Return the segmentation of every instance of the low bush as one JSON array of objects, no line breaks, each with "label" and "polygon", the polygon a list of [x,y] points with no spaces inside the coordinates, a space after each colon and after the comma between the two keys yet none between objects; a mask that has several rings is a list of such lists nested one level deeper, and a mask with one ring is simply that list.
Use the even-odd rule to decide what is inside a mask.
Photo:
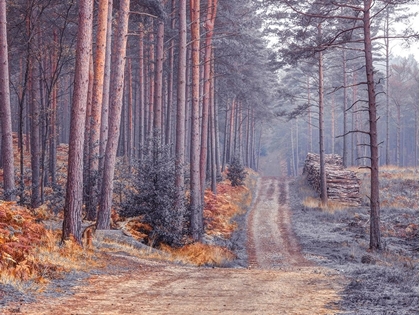
[{"label": "low bush", "polygon": [[152,228],[148,238],[150,243],[160,244],[162,242],[172,246],[181,246],[187,230],[187,209],[185,199],[182,206],[175,206],[177,199],[177,193],[175,185],[175,158],[171,157],[170,152],[170,146],[162,145],[159,137],[155,136],[150,142],[148,149],[144,149],[144,159],[138,163],[134,170],[134,186],[130,191],[126,192],[126,201],[122,203],[121,215],[125,217],[132,217],[143,216],[145,223],[149,224]]},{"label": "low bush", "polygon": [[240,186],[244,185],[244,181],[247,175],[247,173],[245,170],[238,157],[234,157],[228,167],[227,178],[231,181],[231,185],[234,186]]}]

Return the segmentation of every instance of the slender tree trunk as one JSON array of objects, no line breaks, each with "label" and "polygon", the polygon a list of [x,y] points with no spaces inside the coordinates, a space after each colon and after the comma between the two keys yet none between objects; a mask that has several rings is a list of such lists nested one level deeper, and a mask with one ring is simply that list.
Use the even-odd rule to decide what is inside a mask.
[{"label": "slender tree trunk", "polygon": [[243,104],[241,101],[240,106],[238,112],[238,154],[241,164],[243,164],[243,140]]},{"label": "slender tree trunk", "polygon": [[235,123],[236,103],[236,99],[235,97],[232,101],[231,107],[230,118],[228,138],[228,148],[226,159],[226,163],[229,164],[234,156],[234,143]]},{"label": "slender tree trunk", "polygon": [[401,155],[402,157],[401,140],[401,129],[402,131],[401,124],[401,107],[399,103],[399,102],[396,103],[397,113],[397,123],[396,142],[396,156],[397,166],[402,166]]},{"label": "slender tree trunk", "polygon": [[260,160],[261,144],[262,130],[262,126],[260,126],[260,130],[258,139],[257,154],[257,159],[256,163],[257,167],[257,172],[259,171],[260,167]]},{"label": "slender tree trunk", "polygon": [[15,200],[14,162],[13,147],[11,112],[9,81],[8,47],[7,40],[6,4],[5,0],[0,0],[0,111],[1,121],[2,143],[1,151],[3,162],[3,174],[4,196],[5,200]]},{"label": "slender tree trunk", "polygon": [[144,59],[144,27],[142,23],[140,23],[139,28],[139,86],[139,90],[140,97],[139,101],[140,105],[140,115],[139,138],[139,147],[140,145],[139,154],[140,161],[142,158],[143,149],[146,130],[145,126],[146,122],[146,106],[145,99],[146,101],[145,92],[145,73],[144,68],[145,64]]},{"label": "slender tree trunk", "polygon": [[344,48],[342,57],[343,59],[343,87],[344,85],[343,92],[343,134],[345,135],[343,138],[343,164],[345,168],[349,165],[348,161],[347,142],[348,133],[347,124],[347,107],[348,109],[347,100],[347,68],[347,62],[346,51]]},{"label": "slender tree trunk", "polygon": [[190,190],[191,226],[191,234],[194,241],[200,241],[203,233],[203,210],[201,202],[201,191],[202,189],[200,181],[200,164],[199,160],[200,154],[200,119],[199,115],[200,111],[199,101],[200,93],[200,0],[190,0],[191,30],[191,44],[192,54],[191,58],[192,66],[192,97],[191,120],[191,138],[190,161]]},{"label": "slender tree trunk", "polygon": [[40,196],[40,171],[41,167],[40,162],[40,119],[39,102],[38,104],[40,98],[39,94],[39,90],[35,86],[36,79],[39,73],[38,68],[34,63],[34,56],[30,56],[31,59],[30,64],[30,78],[29,85],[31,94],[30,103],[30,140],[31,162],[32,177],[31,194],[31,207],[36,208],[41,205]]},{"label": "slender tree trunk", "polygon": [[380,211],[379,188],[379,174],[377,128],[377,114],[375,89],[374,72],[372,52],[371,29],[370,9],[372,4],[372,0],[365,0],[364,3],[363,19],[364,31],[364,44],[366,71],[368,94],[368,108],[369,116],[370,158],[371,181],[370,204],[370,249],[376,250],[381,249],[380,222]]},{"label": "slender tree trunk", "polygon": [[153,110],[154,115],[153,120],[154,132],[160,139],[162,136],[162,116],[163,94],[163,74],[164,52],[164,22],[160,20],[157,23],[157,31],[156,54],[156,61],[154,87],[154,112]]},{"label": "slender tree trunk", "polygon": [[[213,62],[211,62],[210,85],[210,99],[209,106],[210,104],[209,113],[209,125],[210,147],[210,166],[211,188],[212,192],[216,194],[217,192],[217,168],[218,168],[216,160],[216,139],[215,116],[215,112],[214,108],[215,104],[214,96],[215,98],[214,87],[214,76],[213,69],[214,71]],[[213,59],[213,53],[212,56]]]},{"label": "slender tree trunk", "polygon": [[335,114],[335,106],[336,108],[335,100],[335,96],[333,93],[331,103],[332,106],[331,111],[332,115],[331,120],[331,153],[334,154],[335,154],[335,126],[336,119]]},{"label": "slender tree trunk", "polygon": [[186,126],[185,122],[186,96],[186,84],[187,54],[187,23],[186,0],[179,0],[179,43],[178,66],[177,89],[177,103],[176,126],[175,159],[176,157],[176,175],[175,184],[177,192],[176,205],[176,209],[180,209],[184,207],[185,189],[184,185],[185,153],[185,140]]},{"label": "slender tree trunk", "polygon": [[127,63],[128,69],[128,101],[127,106],[128,106],[127,110],[128,112],[127,137],[127,160],[129,167],[130,174],[131,172],[133,153],[133,89],[132,84],[132,68],[131,59],[128,59]]},{"label": "slender tree trunk", "polygon": [[[154,36],[153,32],[150,32],[149,37],[150,46],[149,47],[149,76],[148,74],[149,82],[149,106],[148,129],[148,136],[151,137],[153,136],[153,130],[155,126],[153,125],[154,121],[154,112],[155,90],[155,53]],[[153,21],[152,23],[151,30],[153,30]]]},{"label": "slender tree trunk", "polygon": [[71,127],[69,149],[67,185],[64,214],[62,237],[63,241],[69,239],[72,235],[80,244],[81,240],[81,215],[83,200],[83,147],[85,124],[86,106],[88,95],[89,71],[89,62],[91,54],[93,10],[93,0],[80,0],[79,5],[79,18],[77,39],[76,56],[75,81],[71,120]]},{"label": "slender tree trunk", "polygon": [[[169,145],[173,140],[172,135],[173,121],[172,123],[173,111],[174,106],[173,103],[174,75],[174,51],[175,41],[173,38],[170,42],[169,55],[169,68],[167,88],[168,92],[167,97],[167,108],[166,112],[167,114],[166,118],[165,139],[165,144]],[[175,32],[176,20],[174,16],[171,21],[171,30]],[[172,0],[171,6],[171,10],[174,15],[176,8],[176,1]]]},{"label": "slender tree trunk", "polygon": [[295,121],[296,135],[296,161],[295,165],[296,169],[295,175],[298,176],[299,162],[299,126],[297,118]]},{"label": "slender tree trunk", "polygon": [[[58,86],[58,79],[53,82],[51,97],[51,103],[50,140],[50,149],[49,166],[50,170],[49,171],[51,178],[51,186],[54,188],[56,185],[57,178],[56,180],[57,150],[57,143],[58,135],[57,128],[58,130],[57,121],[57,108]],[[51,65],[51,78],[57,73],[57,61],[58,63],[57,49],[54,49]],[[58,32],[54,31],[54,43],[58,48],[58,42],[57,33]]]},{"label": "slender tree trunk", "polygon": [[107,40],[109,0],[100,0],[98,10],[98,26],[96,36],[96,46],[94,62],[94,72],[92,98],[92,104],[90,120],[86,122],[90,124],[89,128],[90,132],[89,137],[89,180],[88,193],[89,199],[86,206],[87,208],[88,219],[92,220],[96,219],[97,199],[97,193],[99,165],[100,147],[101,119],[104,91],[105,65],[106,60]]},{"label": "slender tree trunk", "polygon": [[89,68],[89,75],[88,94],[86,108],[86,116],[85,120],[86,124],[84,132],[84,138],[83,161],[83,181],[84,185],[83,194],[83,203],[85,204],[87,212],[86,214],[86,218],[91,221],[95,220],[96,216],[95,208],[90,205],[91,200],[91,196],[89,194],[89,187],[91,186],[90,175],[90,144],[89,145],[90,128],[91,126],[90,121],[92,109],[92,98],[94,74],[93,58],[92,53],[90,57]]},{"label": "slender tree trunk", "polygon": [[385,28],[384,32],[385,42],[385,54],[386,70],[385,68],[386,74],[385,87],[386,109],[386,130],[385,153],[385,164],[388,165],[390,164],[390,131],[389,133],[390,125],[390,105],[389,98],[390,100],[389,91],[390,93],[389,86],[390,73],[389,69],[390,49],[389,26],[389,5],[386,9]]},{"label": "slender tree trunk", "polygon": [[[318,71],[319,81],[319,139],[320,161],[320,186],[321,192],[320,196],[322,205],[326,205],[328,200],[327,191],[327,187],[325,166],[324,145],[324,93],[323,70],[323,54],[320,50],[319,55]],[[322,35],[322,30],[320,23],[318,26],[318,34],[320,38]]]},{"label": "slender tree trunk", "polygon": [[108,139],[108,130],[109,110],[110,90],[111,68],[112,37],[112,14],[113,0],[108,0],[107,30],[106,40],[105,63],[102,101],[101,112],[100,134],[99,137],[99,153],[98,176],[98,183],[97,192],[101,191],[101,180],[103,177],[103,173],[105,158],[105,151]]},{"label": "slender tree trunk", "polygon": [[112,89],[109,112],[109,128],[108,139],[106,148],[103,181],[101,189],[101,199],[98,213],[97,226],[98,229],[109,229],[110,227],[112,199],[114,174],[118,141],[120,129],[120,125],[124,79],[126,49],[130,0],[120,0],[119,14],[118,19],[118,31],[116,39],[114,42],[116,54],[112,77]]},{"label": "slender tree trunk", "polygon": [[[216,98],[215,87],[216,89],[216,82],[215,75],[214,72],[212,78],[213,82],[213,86],[212,91],[213,95],[212,99],[213,103],[214,118],[215,138],[215,146],[216,162],[215,160],[216,166],[216,176],[217,180],[221,180],[222,177],[221,172],[221,167],[220,156],[219,133],[218,106],[218,102]],[[214,59],[213,61],[213,73],[214,71]]]},{"label": "slender tree trunk", "polygon": [[293,132],[293,124],[290,129],[290,133],[291,149],[292,157],[291,155],[291,160],[292,176],[296,176],[295,156],[295,144]]},{"label": "slender tree trunk", "polygon": [[[352,126],[353,130],[358,129],[359,129],[359,124],[360,118],[359,120],[360,113],[358,112],[357,95],[357,84],[356,86],[357,78],[357,72],[353,70],[353,86],[352,91],[353,108],[354,108],[352,116]],[[352,133],[351,138],[351,143],[352,147],[351,154],[351,165],[357,165],[359,164],[361,160],[357,160],[359,162],[356,162],[356,159],[357,159],[362,155],[358,153],[360,152],[361,148],[358,144],[360,143],[359,138],[360,140],[360,134],[358,133],[356,134]]]},{"label": "slender tree trunk", "polygon": [[308,152],[313,152],[313,146],[312,125],[312,116],[310,104],[311,104],[310,93],[310,85],[309,76],[307,76],[307,94],[308,112]]},{"label": "slender tree trunk", "polygon": [[204,67],[203,77],[204,76],[203,96],[201,140],[200,161],[200,174],[202,195],[202,199],[201,203],[204,203],[204,192],[206,185],[206,166],[208,155],[208,139],[210,98],[211,88],[211,69],[212,47],[212,40],[217,9],[217,0],[208,0],[207,15],[205,23],[205,27],[206,31],[205,40]]},{"label": "slender tree trunk", "polygon": [[[19,107],[19,129],[18,129],[20,141],[18,144],[20,161],[19,162],[19,168],[20,172],[19,181],[19,187],[20,191],[19,196],[19,203],[24,205],[25,199],[25,194],[24,171],[24,143],[27,147],[29,143],[28,134],[30,132],[26,129],[25,141],[24,138],[24,125],[25,121],[24,116],[25,111],[26,95],[29,76],[29,72],[30,58],[27,56],[25,73],[22,77],[23,85],[20,92]],[[26,46],[28,47],[27,54],[29,56],[29,44]],[[23,69],[20,70],[23,72]]]},{"label": "slender tree trunk", "polygon": [[221,172],[223,172],[224,171],[229,152],[230,140],[228,135],[229,125],[229,112],[228,108],[229,104],[229,102],[228,100],[226,104],[225,117],[225,124],[224,133],[223,150],[222,161]]}]

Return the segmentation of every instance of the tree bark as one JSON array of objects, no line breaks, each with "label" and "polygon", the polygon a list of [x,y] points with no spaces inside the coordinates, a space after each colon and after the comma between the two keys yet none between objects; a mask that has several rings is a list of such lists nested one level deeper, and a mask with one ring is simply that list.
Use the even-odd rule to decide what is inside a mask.
[{"label": "tree bark", "polygon": [[86,208],[86,218],[91,221],[95,220],[96,212],[94,208],[90,205],[91,199],[89,193],[89,187],[91,186],[90,179],[90,142],[89,144],[90,128],[91,126],[90,121],[92,109],[92,102],[94,78],[94,72],[93,57],[91,53],[89,64],[89,73],[88,94],[86,106],[86,110],[85,125],[84,135],[83,164],[83,202]]},{"label": "tree bark", "polygon": [[347,131],[348,133],[347,124],[347,72],[347,60],[346,51],[344,48],[342,57],[343,59],[343,87],[344,85],[343,92],[343,134],[345,135],[343,138],[343,163],[344,167],[348,167],[348,163],[347,138]]},{"label": "tree bark", "polygon": [[[319,139],[320,161],[320,172],[321,193],[320,195],[322,205],[326,205],[328,200],[327,191],[327,187],[325,167],[324,148],[324,93],[323,70],[323,54],[321,50],[319,53],[318,71],[319,83]],[[322,28],[320,23],[318,26],[318,34],[320,38],[322,35]]]},{"label": "tree bark", "polygon": [[[217,114],[215,110],[215,89],[214,68],[214,64],[215,63],[211,62],[212,68],[211,66],[211,71],[210,75],[211,77],[210,84],[211,82],[210,89],[210,124],[211,146],[211,188],[213,193],[216,194],[217,192],[217,172],[219,167],[217,160],[217,142],[216,123],[216,119],[215,117]],[[214,58],[214,54],[212,54],[212,58]]]},{"label": "tree bark", "polygon": [[153,123],[154,128],[153,132],[159,137],[162,137],[162,115],[163,93],[163,73],[164,51],[164,23],[161,19],[157,23],[157,31],[156,54],[156,63],[154,81],[154,107],[153,114],[154,112]]},{"label": "tree bark", "polygon": [[[51,180],[51,186],[54,188],[56,185],[56,177],[57,155],[58,130],[57,119],[57,108],[58,86],[58,77],[53,83],[51,97],[50,135],[50,151],[49,164]],[[51,65],[51,78],[57,73],[57,64],[58,62],[57,49],[54,49]],[[54,43],[57,47],[59,45],[56,31],[54,31]]]},{"label": "tree bark", "polygon": [[11,111],[10,97],[9,80],[9,71],[8,54],[7,35],[6,0],[0,0],[0,107],[1,123],[2,141],[1,145],[3,162],[3,174],[4,196],[5,200],[15,200],[14,162],[12,130]]},{"label": "tree bark", "polygon": [[363,19],[364,41],[364,48],[366,69],[366,73],[368,93],[369,131],[370,144],[369,144],[371,156],[370,157],[371,163],[370,167],[371,173],[370,212],[370,249],[377,250],[381,249],[380,220],[379,178],[379,164],[377,132],[377,114],[375,89],[374,72],[372,52],[371,27],[371,22],[370,11],[372,3],[372,0],[365,0],[364,3]]},{"label": "tree bark", "polygon": [[149,73],[148,77],[149,85],[148,83],[149,89],[149,103],[148,124],[148,137],[153,137],[154,121],[154,113],[155,91],[154,92],[155,85],[155,47],[154,42],[153,25],[152,21],[151,31],[149,35],[149,40],[150,44],[149,49]]},{"label": "tree bark", "polygon": [[386,74],[385,88],[386,108],[386,136],[385,147],[386,145],[385,152],[385,164],[390,166],[390,130],[389,132],[390,126],[390,105],[389,98],[390,100],[389,92],[390,92],[389,88],[390,70],[389,72],[390,49],[389,26],[389,6],[386,9],[386,14],[384,30],[385,44],[385,59],[386,65],[385,63],[386,70],[385,68]]},{"label": "tree bark", "polygon": [[200,174],[202,199],[200,203],[204,203],[204,193],[206,186],[206,166],[208,155],[208,139],[210,98],[211,88],[211,69],[212,47],[212,40],[217,9],[217,0],[208,0],[207,15],[205,23],[205,28],[206,32],[205,39],[204,68],[204,72],[203,74],[204,78],[203,97],[202,114],[201,137],[200,164]]},{"label": "tree bark", "polygon": [[109,110],[110,90],[111,68],[112,37],[112,14],[113,0],[108,0],[107,30],[106,43],[105,62],[102,103],[101,110],[101,116],[99,144],[99,150],[98,181],[98,186],[97,191],[101,191],[101,180],[103,176],[103,172],[105,157],[104,159],[105,151],[108,139],[108,130]]},{"label": "tree bark", "polygon": [[200,119],[199,115],[200,111],[199,103],[200,91],[200,0],[190,0],[191,32],[191,46],[192,52],[191,56],[192,68],[192,88],[191,129],[190,169],[190,196],[191,218],[191,234],[194,241],[200,241],[203,233],[203,210],[201,202],[201,196],[200,167],[199,159],[200,155]]},{"label": "tree bark", "polygon": [[176,126],[176,141],[175,146],[176,170],[176,175],[175,184],[177,192],[176,204],[175,206],[178,210],[184,206],[185,190],[184,184],[185,154],[185,140],[186,126],[185,122],[186,98],[186,89],[187,49],[187,41],[186,0],[179,0],[179,42],[178,65],[177,90],[177,103]]},{"label": "tree bark", "polygon": [[113,183],[115,168],[116,157],[120,127],[124,78],[127,36],[128,26],[129,10],[130,0],[120,0],[119,14],[118,19],[118,30],[116,39],[114,42],[116,55],[113,69],[111,87],[112,88],[109,112],[109,130],[105,156],[104,170],[100,204],[98,214],[97,225],[97,229],[110,229],[112,199],[113,187]]},{"label": "tree bark", "polygon": [[30,68],[29,87],[31,95],[29,102],[30,112],[30,141],[31,163],[31,169],[32,173],[31,182],[31,207],[36,208],[41,205],[40,196],[40,185],[41,181],[40,176],[40,171],[41,167],[40,162],[40,112],[38,100],[40,99],[39,90],[35,85],[36,79],[39,74],[39,69],[37,65],[35,65],[35,56],[29,56],[30,60],[29,66]]},{"label": "tree bark", "polygon": [[131,172],[133,153],[133,99],[132,68],[131,59],[128,59],[127,63],[128,71],[128,93],[127,112],[128,116],[127,133],[127,150],[126,154],[127,156],[127,160],[130,172]]},{"label": "tree bark", "polygon": [[140,99],[139,97],[140,107],[140,115],[139,138],[139,145],[140,147],[138,156],[141,161],[142,158],[145,135],[147,129],[145,127],[147,119],[146,118],[146,108],[145,85],[145,77],[144,64],[145,66],[144,57],[144,27],[142,23],[140,23],[139,28],[139,89]]},{"label": "tree bark", "polygon": [[85,124],[86,106],[88,95],[89,71],[89,62],[91,54],[93,12],[93,0],[80,0],[79,5],[78,32],[77,36],[76,59],[75,77],[72,107],[69,150],[67,183],[62,236],[62,241],[67,240],[72,236],[81,244],[81,215],[83,199],[83,147]]},{"label": "tree bark", "polygon": [[109,0],[100,0],[98,10],[98,25],[96,37],[96,48],[94,62],[94,76],[93,81],[92,104],[90,120],[86,123],[90,123],[89,146],[89,161],[90,165],[89,172],[89,181],[88,192],[89,200],[86,206],[88,215],[90,220],[96,219],[97,202],[97,192],[99,165],[100,146],[101,118],[104,93],[104,86],[105,68],[107,41],[108,19],[108,12]]},{"label": "tree bark", "polygon": [[[175,57],[174,53],[175,49],[175,41],[173,38],[170,42],[169,55],[169,70],[167,84],[167,102],[166,111],[165,134],[165,144],[168,145],[173,141],[172,133],[173,135],[173,117],[174,107],[173,103],[174,77],[174,67]],[[176,19],[174,15],[171,21],[171,30],[175,32]],[[176,0],[171,0],[171,10],[173,14],[176,9]]]}]

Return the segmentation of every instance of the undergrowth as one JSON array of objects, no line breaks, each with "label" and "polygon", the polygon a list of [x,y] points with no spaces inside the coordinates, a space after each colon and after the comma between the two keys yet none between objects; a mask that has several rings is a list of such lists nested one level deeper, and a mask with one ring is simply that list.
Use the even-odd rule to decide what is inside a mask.
[{"label": "undergrowth", "polygon": [[[243,214],[247,206],[248,208],[252,201],[252,193],[248,187],[255,186],[256,176],[247,176],[244,182],[246,186],[232,186],[229,180],[226,179],[217,185],[217,194],[215,194],[208,189],[205,191],[204,200],[204,207],[203,211],[205,234],[227,240],[231,237],[237,226],[234,220],[235,216]],[[235,258],[235,254],[225,247],[219,246],[213,244],[193,243],[188,243],[178,247],[172,247],[164,243],[156,243],[151,237],[152,226],[145,221],[143,216],[138,216],[118,223],[120,227],[124,229],[132,236],[138,240],[150,246],[156,247],[170,255],[169,260],[201,266],[202,265],[212,265],[221,266]],[[256,175],[255,171],[247,170],[248,174]],[[168,257],[159,258],[168,260]]]},{"label": "undergrowth", "polygon": [[31,211],[17,205],[13,202],[0,202],[0,283],[13,285],[16,289],[33,289],[40,290],[51,280],[61,276],[62,272],[73,270],[83,270],[95,264],[92,252],[82,248],[75,240],[70,240],[60,245],[60,240],[61,232],[48,230],[41,224],[36,222],[47,215],[42,208],[35,211]]}]

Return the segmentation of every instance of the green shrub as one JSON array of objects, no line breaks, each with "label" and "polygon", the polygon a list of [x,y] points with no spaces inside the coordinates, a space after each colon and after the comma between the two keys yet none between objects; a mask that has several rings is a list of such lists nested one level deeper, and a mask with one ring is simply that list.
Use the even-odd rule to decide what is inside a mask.
[{"label": "green shrub", "polygon": [[181,245],[183,238],[186,233],[187,211],[185,205],[180,209],[175,207],[175,202],[177,197],[177,193],[175,185],[175,158],[170,156],[170,146],[162,145],[159,137],[154,137],[151,141],[150,149],[144,150],[144,159],[139,162],[134,172],[135,176],[133,189],[129,193],[121,211],[121,215],[127,217],[131,217],[143,215],[145,222],[150,224],[153,229],[148,239],[153,239],[156,244],[163,243],[176,246]]},{"label": "green shrub", "polygon": [[239,186],[244,185],[244,181],[247,175],[247,173],[245,170],[238,157],[234,157],[228,167],[227,172],[227,178],[231,181],[231,185],[234,186]]}]

